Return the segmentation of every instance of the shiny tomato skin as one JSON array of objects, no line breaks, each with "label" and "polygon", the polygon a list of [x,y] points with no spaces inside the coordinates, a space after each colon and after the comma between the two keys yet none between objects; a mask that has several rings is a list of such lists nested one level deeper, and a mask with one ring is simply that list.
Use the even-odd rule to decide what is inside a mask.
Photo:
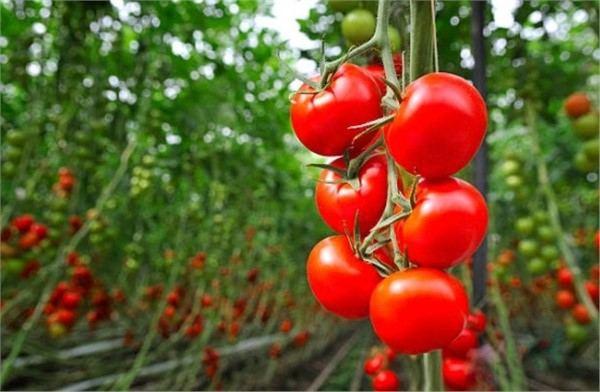
[{"label": "shiny tomato skin", "polygon": [[372,386],[374,391],[397,391],[400,386],[400,381],[397,375],[393,371],[389,370],[382,370],[373,377]]},{"label": "shiny tomato skin", "polygon": [[443,269],[453,266],[463,261],[473,254],[484,238],[488,222],[488,212],[484,198],[473,186],[462,180],[454,178],[448,178],[439,180],[421,180],[417,186],[413,211],[407,219],[395,225],[396,235],[401,248],[407,255],[410,261],[419,266]]},{"label": "shiny tomato skin", "polygon": [[599,304],[600,288],[598,284],[592,281],[586,281],[584,284],[587,292],[590,297],[595,304],[597,305]]},{"label": "shiny tomato skin", "polygon": [[475,88],[465,79],[449,73],[431,73],[421,77],[409,85],[395,118],[388,128],[385,134],[386,143],[391,154],[398,163],[411,173],[420,175],[426,178],[437,178],[449,176],[457,172],[468,164],[475,154],[484,139],[487,123],[487,112],[484,100]]},{"label": "shiny tomato skin", "polygon": [[307,276],[310,288],[318,301],[324,308],[337,315],[349,319],[357,319],[367,317],[369,313],[369,301],[373,291],[382,278],[379,275],[375,268],[355,256],[348,240],[345,236],[339,235],[325,238],[314,247],[309,255],[307,263]]},{"label": "shiny tomato skin", "polygon": [[467,318],[467,327],[472,330],[476,332],[480,333],[484,332],[487,324],[487,318],[485,314],[480,310],[476,310],[469,314]]},{"label": "shiny tomato skin", "polygon": [[571,288],[573,285],[573,276],[571,272],[568,268],[565,267],[561,267],[561,268],[557,270],[556,276],[558,285],[563,288]]},{"label": "shiny tomato skin", "polygon": [[457,337],[464,328],[468,311],[468,298],[462,285],[457,279],[442,271],[430,268],[412,268],[407,270],[393,273],[382,281],[376,288],[371,296],[370,313],[371,322],[377,336],[395,352],[403,354],[419,354],[442,348],[446,346]]},{"label": "shiny tomato skin", "polygon": [[302,144],[311,151],[324,156],[342,156],[345,150],[352,146],[357,149],[371,141],[374,134],[361,138],[354,143],[352,139],[367,128],[349,129],[350,127],[360,125],[374,120],[382,116],[382,109],[380,105],[381,93],[376,81],[369,73],[358,66],[348,63],[341,66],[333,76],[329,86],[323,91],[313,94],[299,93],[313,91],[311,87],[303,85],[292,100],[291,111],[291,118],[292,126],[296,135]]},{"label": "shiny tomato skin", "polygon": [[474,368],[470,361],[458,358],[444,358],[442,369],[445,387],[451,390],[465,391],[475,387],[476,379]]},{"label": "shiny tomato skin", "polygon": [[372,356],[366,360],[363,366],[364,373],[368,375],[374,375],[383,369],[387,364],[386,358],[383,354],[379,353]]},{"label": "shiny tomato skin", "polygon": [[572,292],[571,291],[564,289],[562,289],[557,292],[555,296],[555,301],[558,307],[562,309],[568,309],[572,308],[575,304],[576,303],[576,299]]},{"label": "shiny tomato skin", "polygon": [[447,346],[443,350],[443,354],[445,357],[468,358],[469,354],[472,350],[477,348],[478,344],[478,337],[476,332],[468,328],[464,328],[456,338]]},{"label": "shiny tomato skin", "polygon": [[[353,233],[357,211],[361,234],[366,234],[378,222],[385,207],[387,195],[387,167],[385,157],[380,154],[369,158],[360,169],[358,174],[359,188],[355,190],[350,183],[334,183],[342,180],[340,175],[328,169],[323,170],[316,186],[315,199],[318,211],[325,222],[330,228],[340,234]],[[346,169],[343,159],[339,158],[330,164],[336,167]]]}]

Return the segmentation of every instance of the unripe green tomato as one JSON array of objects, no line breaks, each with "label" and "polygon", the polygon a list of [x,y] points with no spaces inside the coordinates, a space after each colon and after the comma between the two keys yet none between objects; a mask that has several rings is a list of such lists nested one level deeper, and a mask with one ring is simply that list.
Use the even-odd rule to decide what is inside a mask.
[{"label": "unripe green tomato", "polygon": [[533,213],[533,217],[536,223],[538,224],[542,224],[547,223],[549,219],[548,215],[545,211],[541,210],[538,210]]},{"label": "unripe green tomato", "polygon": [[545,225],[543,225],[538,227],[536,233],[539,239],[540,239],[545,242],[549,242],[554,240],[555,239],[555,235],[554,231],[551,226]]},{"label": "unripe green tomato", "polygon": [[588,334],[587,330],[584,326],[574,323],[570,323],[566,325],[565,333],[567,338],[572,344],[579,345],[586,342],[588,339]]},{"label": "unripe green tomato", "polygon": [[147,189],[149,187],[150,183],[147,179],[140,179],[139,184],[140,185],[138,185],[141,190]]},{"label": "unripe green tomato", "polygon": [[508,272],[507,269],[503,266],[499,265],[494,268],[493,272],[497,280],[504,282],[506,280],[508,276]]},{"label": "unripe green tomato", "polygon": [[578,137],[585,140],[593,138],[598,136],[599,128],[599,122],[598,113],[594,112],[590,112],[574,120],[572,124],[574,132]]},{"label": "unripe green tomato", "polygon": [[7,260],[2,262],[1,267],[3,275],[4,273],[7,276],[11,277],[20,274],[24,266],[24,261],[19,259],[9,259]]},{"label": "unripe green tomato", "polygon": [[56,226],[61,224],[65,222],[65,216],[62,214],[58,212],[51,212],[48,218],[49,222],[53,225]]},{"label": "unripe green tomato", "polygon": [[593,162],[597,162],[600,157],[600,148],[599,139],[595,139],[589,140],[583,143],[583,151],[589,161]]},{"label": "unripe green tomato", "polygon": [[388,34],[390,46],[390,48],[392,52],[396,52],[400,50],[401,44],[401,37],[399,31],[395,28],[391,26],[388,26]]},{"label": "unripe green tomato", "polygon": [[595,164],[593,161],[589,160],[586,154],[582,151],[578,151],[575,156],[574,159],[574,164],[575,168],[581,172],[586,173],[591,172],[595,170]]},{"label": "unripe green tomato", "polygon": [[532,233],[534,229],[535,223],[533,218],[529,217],[521,217],[523,218],[518,218],[515,224],[515,228],[517,232],[524,235],[528,235]]},{"label": "unripe green tomato", "polygon": [[103,224],[101,222],[97,220],[94,220],[90,222],[89,227],[90,233],[96,233],[101,232],[103,228]]},{"label": "unripe green tomato", "polygon": [[541,247],[540,252],[541,257],[546,261],[550,262],[557,259],[559,256],[559,250],[553,245],[545,245]]},{"label": "unripe green tomato", "polygon": [[2,175],[8,177],[6,178],[11,178],[15,176],[17,169],[16,165],[13,162],[7,161],[3,163],[2,163],[1,167],[2,171]]},{"label": "unripe green tomato", "polygon": [[511,175],[507,177],[506,176],[505,181],[506,185],[513,190],[519,188],[523,185],[523,180],[521,176],[517,175]]},{"label": "unripe green tomato", "polygon": [[96,245],[98,245],[102,243],[103,241],[103,237],[101,234],[97,233],[91,233],[89,237],[91,244]]},{"label": "unripe green tomato", "polygon": [[7,146],[9,147],[5,150],[4,155],[5,159],[9,161],[15,162],[19,161],[22,155],[22,151],[21,147],[13,146]]},{"label": "unripe green tomato", "polygon": [[342,33],[345,39],[352,45],[359,45],[369,40],[374,35],[376,24],[376,20],[372,13],[363,9],[355,9],[344,17],[342,24]]},{"label": "unripe green tomato", "polygon": [[128,270],[132,271],[136,271],[139,267],[139,263],[134,258],[130,257],[128,257],[125,262],[125,266]]},{"label": "unripe green tomato", "polygon": [[540,275],[546,272],[548,268],[547,263],[543,260],[540,258],[532,258],[527,264],[527,269],[529,273],[535,276]]},{"label": "unripe green tomato", "polygon": [[536,255],[538,251],[539,247],[537,241],[530,239],[525,239],[520,241],[518,245],[518,249],[519,253],[523,255],[525,257],[531,257]]},{"label": "unripe green tomato", "polygon": [[503,176],[508,176],[518,174],[521,168],[521,164],[518,161],[510,159],[503,162],[500,167],[500,172],[501,172]]},{"label": "unripe green tomato", "polygon": [[27,137],[26,133],[24,131],[20,130],[13,129],[13,130],[8,131],[6,135],[6,140],[8,144],[17,147],[21,147],[25,144]]},{"label": "unripe green tomato", "polygon": [[350,11],[360,6],[360,1],[356,0],[328,0],[327,3],[331,10],[337,12],[341,12],[345,13]]},{"label": "unripe green tomato", "polygon": [[144,155],[142,159],[142,163],[147,166],[151,166],[155,163],[156,159],[153,155]]}]

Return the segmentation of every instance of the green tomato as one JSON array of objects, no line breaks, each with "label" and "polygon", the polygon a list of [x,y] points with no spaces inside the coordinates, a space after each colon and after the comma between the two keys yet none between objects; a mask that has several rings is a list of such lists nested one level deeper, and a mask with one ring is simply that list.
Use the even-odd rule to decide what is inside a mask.
[{"label": "green tomato", "polygon": [[14,177],[17,171],[17,167],[16,166],[13,162],[7,161],[1,165],[2,171],[2,175],[7,177],[5,178],[10,178]]},{"label": "green tomato", "polygon": [[599,122],[598,113],[591,112],[578,118],[572,122],[574,132],[578,137],[585,140],[593,138],[598,136],[599,128]]},{"label": "green tomato", "polygon": [[582,151],[578,151],[575,156],[574,159],[574,167],[581,172],[586,173],[591,172],[595,170],[595,163],[588,159],[587,155]]},{"label": "green tomato", "polygon": [[504,161],[500,167],[500,171],[504,176],[508,176],[518,174],[521,169],[521,165],[518,161],[510,159],[511,160],[508,160]]},{"label": "green tomato", "polygon": [[517,232],[524,235],[528,235],[532,233],[534,229],[535,223],[533,218],[529,217],[521,217],[523,218],[518,218],[515,224],[515,228]]},{"label": "green tomato", "polygon": [[9,131],[8,131],[6,135],[6,140],[8,144],[17,147],[21,147],[25,144],[27,137],[26,132],[14,129]]},{"label": "green tomato", "polygon": [[523,185],[523,179],[521,176],[517,175],[511,175],[507,177],[506,176],[505,181],[506,185],[513,190],[519,188]]},{"label": "green tomato", "polygon": [[15,162],[20,160],[22,154],[22,150],[21,147],[13,146],[11,145],[5,150],[4,155],[5,159],[9,161]]},{"label": "green tomato", "polygon": [[559,256],[559,250],[553,245],[545,245],[541,247],[540,252],[541,257],[545,260],[549,262],[556,260]]},{"label": "green tomato", "polygon": [[538,210],[533,213],[533,217],[536,223],[541,224],[547,223],[549,219],[548,215],[545,211],[539,210]]},{"label": "green tomato", "polygon": [[395,28],[391,26],[388,26],[388,34],[390,46],[392,52],[396,52],[400,50],[401,44],[401,37],[399,31]]},{"label": "green tomato", "polygon": [[342,33],[345,39],[352,45],[359,45],[369,40],[375,32],[376,20],[372,13],[363,9],[355,9],[344,17],[342,24]]},{"label": "green tomato", "polygon": [[583,149],[582,149],[588,160],[592,162],[597,162],[600,157],[600,146],[599,139],[595,139],[586,141],[583,145]]},{"label": "green tomato", "polygon": [[360,5],[360,1],[356,0],[328,0],[327,4],[328,4],[332,11],[345,13],[359,7]]},{"label": "green tomato", "polygon": [[554,240],[555,239],[555,235],[554,231],[551,226],[545,225],[543,225],[538,227],[536,232],[539,239],[540,239],[545,242],[549,242]]},{"label": "green tomato", "polygon": [[3,274],[6,274],[6,276],[14,276],[20,274],[23,269],[24,265],[24,261],[19,259],[9,259],[7,260],[2,262],[1,268]]},{"label": "green tomato", "polygon": [[548,267],[546,262],[543,260],[539,258],[532,258],[527,264],[527,269],[529,273],[535,276],[540,275],[546,272]]},{"label": "green tomato", "polygon": [[566,327],[565,332],[567,339],[572,343],[576,345],[582,344],[588,340],[588,334],[587,330],[584,326],[574,323],[569,323]]},{"label": "green tomato", "polygon": [[537,241],[530,239],[524,239],[519,242],[518,247],[518,251],[525,257],[531,257],[537,254],[539,247]]}]

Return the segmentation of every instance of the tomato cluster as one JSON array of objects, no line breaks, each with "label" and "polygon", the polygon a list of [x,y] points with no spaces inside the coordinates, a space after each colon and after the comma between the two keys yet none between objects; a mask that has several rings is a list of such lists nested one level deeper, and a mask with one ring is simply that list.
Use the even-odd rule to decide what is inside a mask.
[{"label": "tomato cluster", "polygon": [[572,120],[572,129],[575,135],[584,142],[573,159],[575,167],[582,172],[587,173],[597,170],[598,166],[600,147],[598,135],[598,131],[600,126],[598,111],[592,108],[592,104],[588,96],[584,93],[580,92],[576,92],[567,97],[564,103],[564,109],[566,113]]},{"label": "tomato cluster", "polygon": [[[315,198],[318,211],[329,227],[339,234],[320,241],[311,251],[307,263],[307,278],[314,295],[324,308],[340,316],[351,319],[369,317],[375,332],[384,343],[397,353],[418,354],[446,347],[463,330],[468,312],[468,297],[459,281],[443,271],[469,258],[482,242],[487,229],[488,213],[485,199],[471,184],[452,176],[470,162],[483,140],[487,123],[487,112],[483,99],[472,85],[458,76],[446,73],[433,73],[422,76],[408,86],[390,123],[380,132],[364,132],[368,123],[372,124],[382,117],[382,87],[368,70],[347,63],[340,66],[320,90],[304,84],[292,99],[291,121],[294,132],[302,144],[314,153],[327,156],[340,156],[324,167],[316,187]],[[395,236],[371,250],[363,243],[386,230]],[[395,196],[406,201],[394,203],[398,218],[385,226],[380,223]],[[404,189],[396,164],[417,177],[410,190]],[[394,241],[392,248],[414,268],[399,267],[392,259],[389,243]]]},{"label": "tomato cluster", "polygon": [[371,380],[373,391],[395,391],[399,389],[400,385],[400,380],[394,371],[390,369],[390,366],[394,360],[396,354],[389,347],[385,347],[383,350],[379,349],[372,350],[371,354],[365,361],[363,367],[364,373],[372,378]]}]

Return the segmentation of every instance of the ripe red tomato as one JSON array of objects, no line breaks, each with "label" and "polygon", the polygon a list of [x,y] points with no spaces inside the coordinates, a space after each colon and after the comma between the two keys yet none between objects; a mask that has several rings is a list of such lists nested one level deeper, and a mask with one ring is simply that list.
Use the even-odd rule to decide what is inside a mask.
[{"label": "ripe red tomato", "polygon": [[562,309],[569,309],[575,304],[576,300],[573,294],[568,290],[563,289],[558,291],[555,296],[555,301],[558,307]]},{"label": "ripe red tomato", "polygon": [[80,294],[78,292],[72,291],[68,291],[62,295],[61,302],[61,306],[67,309],[74,309],[78,307],[80,303],[82,298]]},{"label": "ripe red tomato", "polygon": [[14,218],[12,221],[12,225],[21,233],[23,233],[27,232],[35,221],[34,220],[33,216],[29,214],[24,214]]},{"label": "ripe red tomato", "polygon": [[571,272],[568,268],[564,267],[563,267],[556,271],[558,272],[557,273],[556,277],[559,286],[565,288],[571,288],[573,284],[573,276]]},{"label": "ripe red tomato", "polygon": [[39,239],[36,234],[32,231],[29,231],[25,233],[19,238],[19,245],[21,249],[26,250],[30,249],[34,247],[39,243]]},{"label": "ripe red tomato", "polygon": [[365,362],[363,368],[365,374],[370,375],[374,375],[384,368],[386,363],[386,357],[382,354],[378,353],[368,358]]},{"label": "ripe red tomato", "polygon": [[448,178],[439,180],[421,180],[418,185],[415,196],[415,206],[410,216],[404,221],[399,222],[395,227],[398,240],[401,248],[407,255],[410,261],[422,267],[429,267],[443,269],[457,264],[473,254],[484,238],[488,222],[488,213],[485,201],[481,194],[473,186],[466,182],[455,178]]},{"label": "ripe red tomato", "polygon": [[38,240],[42,240],[46,238],[48,233],[48,229],[45,225],[38,223],[33,223],[30,228],[30,231],[34,233],[37,236]]},{"label": "ripe red tomato", "polygon": [[443,377],[446,387],[452,390],[457,390],[462,391],[472,389],[476,382],[475,372],[473,366],[470,361],[458,358],[446,358],[443,362]]},{"label": "ripe red tomato", "polygon": [[400,385],[400,381],[397,375],[393,371],[389,370],[383,370],[378,373],[372,380],[372,386],[374,391],[397,391]]},{"label": "ripe red tomato", "polygon": [[[383,65],[379,62],[365,65],[363,68],[370,72],[370,73],[375,79],[380,89],[382,95],[386,93],[387,86],[383,80],[385,77],[385,71]],[[402,56],[399,52],[393,55],[394,68],[397,75],[401,75],[403,68]]]},{"label": "ripe red tomato", "polygon": [[465,79],[449,73],[432,73],[421,77],[407,87],[406,93],[394,120],[385,131],[386,143],[394,159],[409,172],[429,178],[445,177],[454,174],[468,164],[475,154],[483,140],[487,124],[487,112],[484,100],[475,88]]},{"label": "ripe red tomato", "polygon": [[573,308],[571,312],[571,314],[576,321],[580,324],[588,324],[592,321],[591,320],[589,313],[586,308],[583,304],[576,304]]},{"label": "ripe red tomato", "polygon": [[280,325],[280,331],[283,333],[287,333],[292,330],[293,325],[292,321],[288,319],[286,319],[282,321]]},{"label": "ripe red tomato", "polygon": [[585,93],[578,92],[572,94],[565,100],[564,105],[564,109],[568,116],[572,118],[576,118],[581,116],[587,113],[591,110],[591,103],[589,99]]},{"label": "ripe red tomato", "polygon": [[382,116],[382,110],[380,104],[381,94],[376,82],[370,74],[358,66],[348,63],[341,66],[333,76],[329,86],[323,91],[313,94],[299,93],[315,91],[310,87],[304,84],[293,98],[291,108],[291,121],[295,134],[304,146],[315,153],[326,156],[340,156],[352,145],[358,149],[365,146],[374,137],[373,133],[353,143],[353,138],[367,128],[349,129],[349,127],[360,125],[376,119]]},{"label": "ripe red tomato", "polygon": [[467,318],[467,324],[468,328],[476,332],[480,333],[484,332],[487,324],[487,319],[485,314],[480,310],[476,310],[469,314]]},{"label": "ripe red tomato", "polygon": [[471,350],[476,349],[478,345],[478,340],[477,333],[472,330],[468,328],[464,328],[456,338],[447,346],[443,350],[443,355],[446,357],[467,358]]},{"label": "ripe red tomato", "polygon": [[396,272],[384,279],[376,288],[372,294],[370,308],[370,318],[375,332],[381,340],[397,353],[412,354],[418,354],[445,347],[460,334],[465,325],[468,308],[468,298],[463,287],[457,279],[442,271],[429,268],[412,268],[407,270]]},{"label": "ripe red tomato", "polygon": [[307,262],[307,278],[312,291],[319,303],[328,310],[342,317],[350,319],[362,318],[369,315],[369,302],[371,294],[381,279],[375,268],[357,257],[354,253],[346,236],[337,235],[325,238],[312,249]]},{"label": "ripe red tomato", "polygon": [[585,284],[585,288],[588,294],[592,300],[597,306],[599,302],[600,290],[599,286],[597,283],[590,281],[586,281]]},{"label": "ripe red tomato", "polygon": [[[327,169],[322,170],[315,192],[315,199],[318,211],[325,222],[331,229],[341,234],[353,233],[357,212],[361,234],[366,234],[378,222],[385,207],[387,195],[387,169],[386,160],[383,155],[376,155],[367,160],[360,169],[358,174],[359,188],[355,189],[348,182],[338,182],[343,179],[339,174]],[[339,158],[330,164],[336,167],[346,169],[343,159]]]}]

